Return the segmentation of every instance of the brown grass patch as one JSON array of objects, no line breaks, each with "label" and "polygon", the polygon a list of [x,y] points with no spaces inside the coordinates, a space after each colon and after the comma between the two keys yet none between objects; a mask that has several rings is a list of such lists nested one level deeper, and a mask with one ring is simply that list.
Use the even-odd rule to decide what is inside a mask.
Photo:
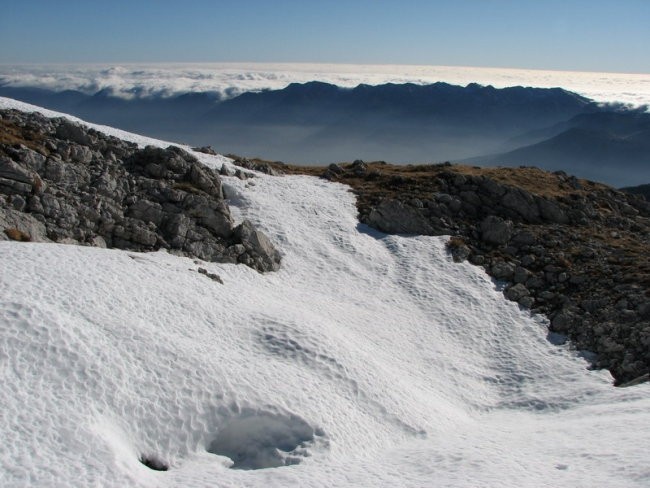
[{"label": "brown grass patch", "polygon": [[4,230],[4,232],[8,238],[15,241],[24,242],[30,242],[32,237],[28,234],[16,228],[8,228]]},{"label": "brown grass patch", "polygon": [[446,244],[449,249],[457,249],[461,248],[466,245],[465,239],[459,236],[452,236],[447,242]]},{"label": "brown grass patch", "polygon": [[[581,179],[577,180],[582,189],[576,189],[568,182],[567,178],[542,169],[531,167],[481,167],[458,164],[413,164],[401,165],[389,164],[381,161],[367,163],[369,172],[375,172],[380,174],[371,179],[346,174],[342,175],[338,180],[348,184],[358,191],[365,193],[373,193],[374,188],[381,187],[384,195],[386,183],[395,177],[404,178],[404,185],[414,195],[408,195],[415,198],[424,197],[428,192],[436,190],[435,180],[443,173],[454,173],[471,176],[484,176],[499,183],[521,188],[533,194],[549,198],[563,197],[572,194],[585,194],[595,190],[609,188],[605,185]],[[258,159],[252,159],[251,161],[268,164],[281,173],[320,176],[326,171],[327,166],[305,166],[286,164]],[[339,163],[342,168],[349,170],[351,163]]]},{"label": "brown grass patch", "polygon": [[195,194],[200,194],[205,193],[196,186],[189,182],[183,181],[180,182],[177,182],[173,184],[173,189],[175,189]]},{"label": "brown grass patch", "polygon": [[9,121],[0,118],[0,145],[7,145],[11,146],[21,144],[44,155],[48,155],[48,152],[43,145],[45,139],[44,135],[27,128],[19,126]]}]

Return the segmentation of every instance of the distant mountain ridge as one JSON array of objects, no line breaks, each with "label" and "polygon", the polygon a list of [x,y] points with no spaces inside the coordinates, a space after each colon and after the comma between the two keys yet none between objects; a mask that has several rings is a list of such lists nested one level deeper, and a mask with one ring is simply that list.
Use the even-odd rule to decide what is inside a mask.
[{"label": "distant mountain ridge", "polygon": [[464,87],[440,82],[428,85],[407,84],[359,85],[351,89],[316,81],[305,83],[293,83],[283,89],[249,92],[224,100],[216,93],[191,93],[165,98],[135,96],[131,99],[119,98],[107,89],[91,95],[73,91],[56,92],[31,88],[0,87],[1,95],[72,114],[93,122],[114,126],[154,137],[197,145],[211,145],[221,152],[308,164],[321,164],[355,159],[384,160],[398,163],[456,161],[462,160],[491,165],[531,165],[563,170],[618,186],[650,181],[647,114],[603,107],[584,97],[560,88],[544,89],[519,86],[499,89],[472,83]]},{"label": "distant mountain ridge", "polygon": [[551,170],[560,170],[568,168],[579,174],[588,174],[593,179],[607,182],[615,186],[621,186],[650,181],[650,113],[635,111],[623,112],[599,112],[580,114],[563,123],[539,132],[539,141],[505,153],[474,159],[473,162],[490,165],[524,165],[535,166]]}]

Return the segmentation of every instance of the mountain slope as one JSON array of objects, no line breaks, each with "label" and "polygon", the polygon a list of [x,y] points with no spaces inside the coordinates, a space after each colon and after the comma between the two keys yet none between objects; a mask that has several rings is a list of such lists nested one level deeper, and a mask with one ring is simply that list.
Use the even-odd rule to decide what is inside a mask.
[{"label": "mountain slope", "polygon": [[362,85],[350,89],[319,82],[301,84],[295,83],[283,89],[244,94],[222,101],[215,94],[199,93],[178,96],[123,99],[104,91],[91,95],[24,88],[0,87],[0,96],[7,96],[73,114],[92,121],[196,145],[210,144],[224,152],[313,164],[360,158],[389,160],[397,162],[434,161],[462,158],[501,151],[509,139],[521,133],[558,123],[583,112],[596,110],[595,103],[566,90],[513,87],[501,89],[473,84],[463,87],[440,83],[429,85],[402,84]]},{"label": "mountain slope", "polygon": [[[227,177],[225,185],[236,219],[248,218],[258,225],[284,253],[281,270],[264,276],[243,266],[200,263],[223,277],[223,286],[199,274],[193,261],[163,253],[146,254],[51,244],[0,242],[3,270],[0,276],[0,374],[6,394],[0,397],[0,429],[4,442],[0,452],[0,481],[3,486],[45,485],[160,486],[493,486],[518,487],[606,485],[642,488],[650,478],[644,457],[650,434],[644,428],[650,409],[646,384],[634,389],[613,389],[607,372],[587,371],[577,352],[548,343],[544,325],[505,300],[493,282],[472,265],[453,263],[445,248],[446,238],[387,236],[358,225],[354,196],[342,185],[302,176],[275,178],[259,175],[252,182]],[[139,458],[169,465],[168,472],[154,472],[139,462]],[[274,469],[232,470],[227,456],[248,467],[281,466]],[[228,161],[197,153],[202,162],[217,169]],[[3,105],[29,107],[1,99]]]},{"label": "mountain slope", "polygon": [[604,112],[579,115],[566,122],[541,131],[531,133],[518,139],[520,142],[538,139],[535,143],[498,155],[471,159],[476,163],[494,165],[522,165],[535,166],[551,170],[569,170],[579,176],[609,183],[614,186],[630,185],[640,181],[650,181],[650,113],[632,112]]}]

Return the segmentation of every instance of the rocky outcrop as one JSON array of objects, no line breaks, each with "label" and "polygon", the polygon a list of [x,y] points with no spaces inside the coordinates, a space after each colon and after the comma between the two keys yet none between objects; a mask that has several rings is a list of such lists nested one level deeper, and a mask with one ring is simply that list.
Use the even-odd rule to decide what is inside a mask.
[{"label": "rocky outcrop", "polygon": [[6,229],[15,229],[32,241],[49,241],[144,251],[163,249],[213,262],[243,263],[261,272],[277,270],[280,264],[280,255],[266,236],[248,222],[235,226],[225,199],[219,174],[203,165],[188,152],[173,146],[164,149],[150,146],[140,149],[134,144],[104,134],[64,119],[49,119],[37,114],[28,114],[10,110],[0,112],[2,127],[13,139],[0,139],[0,231],[0,239],[9,239]]},{"label": "rocky outcrop", "polygon": [[448,165],[395,166],[370,163],[360,174],[359,164],[338,165],[341,171],[326,169],[322,176],[350,184],[357,194],[360,221],[387,233],[450,235],[449,250],[455,260],[467,260],[482,267],[494,278],[505,282],[505,297],[549,318],[551,330],[566,335],[575,347],[596,352],[594,367],[609,368],[619,385],[647,375],[650,368],[650,203],[641,197],[620,192],[608,187],[571,177],[561,172],[551,173],[532,168],[479,168]]}]

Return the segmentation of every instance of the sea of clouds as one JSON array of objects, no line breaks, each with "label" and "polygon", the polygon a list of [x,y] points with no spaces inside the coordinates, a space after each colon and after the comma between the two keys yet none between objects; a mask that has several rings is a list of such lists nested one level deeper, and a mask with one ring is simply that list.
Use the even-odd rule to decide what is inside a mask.
[{"label": "sea of clouds", "polygon": [[216,92],[226,99],[244,92],[268,89],[281,89],[294,82],[322,81],[345,87],[352,87],[362,83],[374,85],[386,83],[406,83],[427,84],[439,81],[460,85],[465,85],[474,82],[499,88],[518,85],[544,88],[559,87],[575,92],[599,102],[616,102],[635,106],[650,105],[650,74],[636,74],[552,71],[492,68],[433,66],[313,64],[202,63],[198,64],[41,65],[0,65],[0,86],[35,87],[57,90],[77,90],[92,94],[104,89],[124,98],[174,95],[191,92]]}]

